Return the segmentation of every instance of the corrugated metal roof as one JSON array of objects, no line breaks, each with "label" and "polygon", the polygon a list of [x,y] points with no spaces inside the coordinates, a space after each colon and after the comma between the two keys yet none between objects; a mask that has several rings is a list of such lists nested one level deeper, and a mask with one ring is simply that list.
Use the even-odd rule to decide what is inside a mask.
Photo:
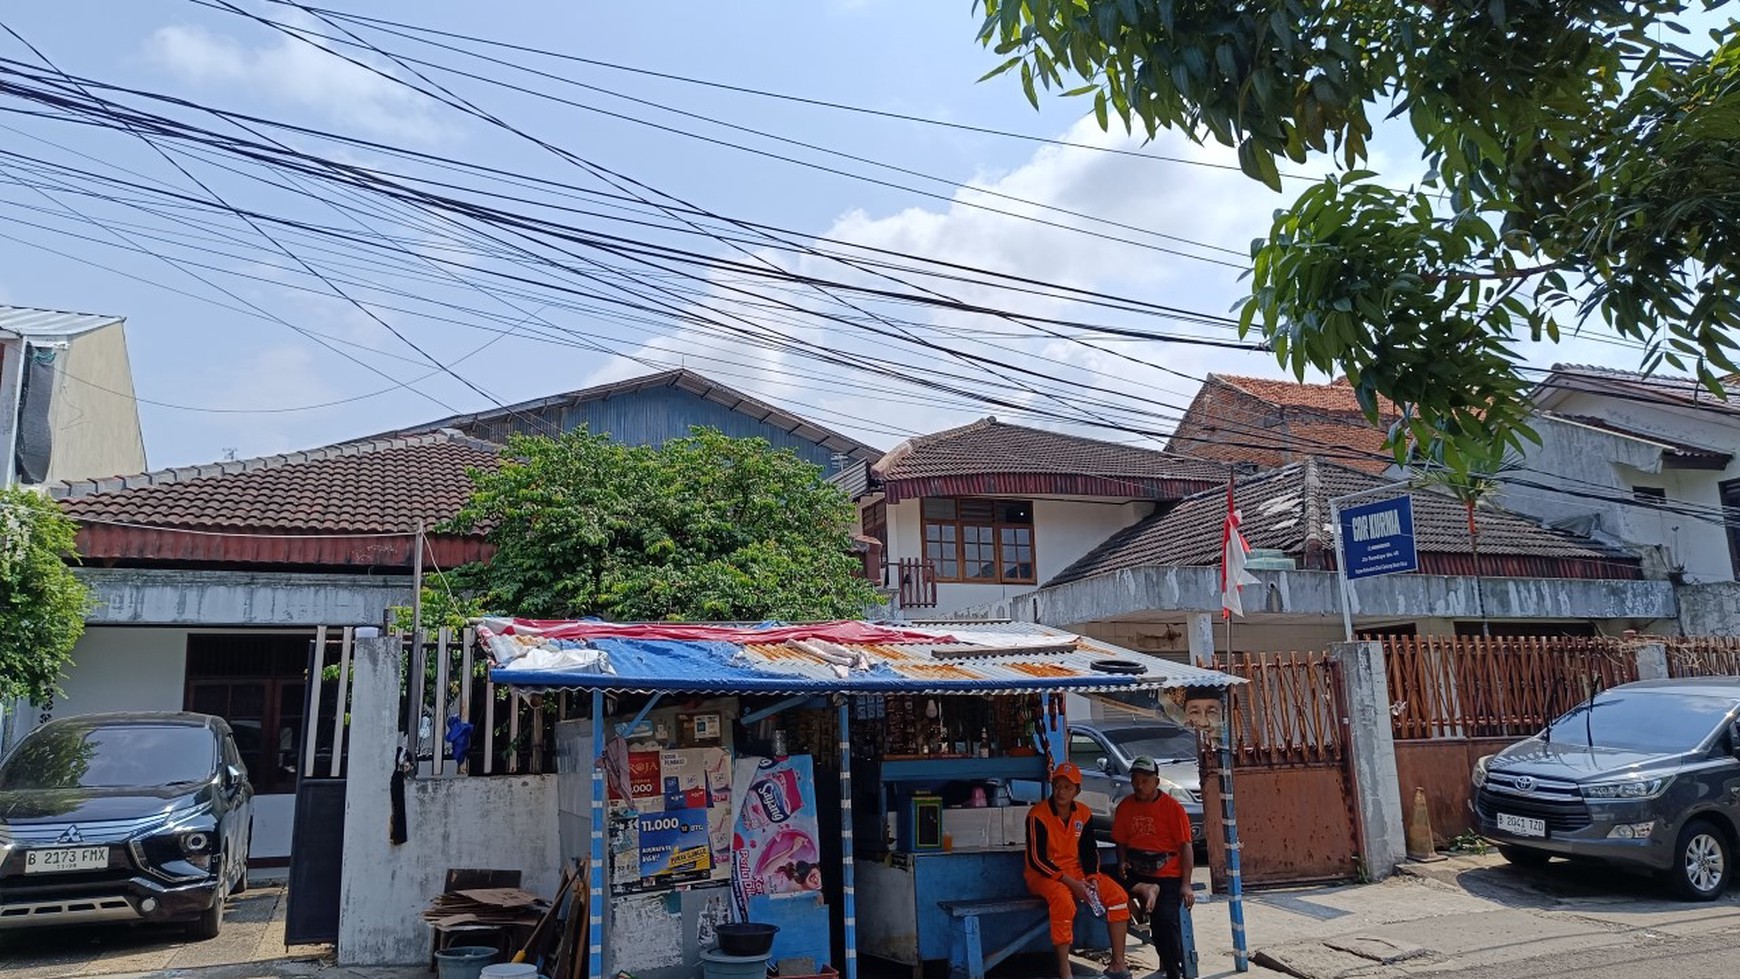
[{"label": "corrugated metal roof", "polygon": [[123,317],[107,315],[28,308],[0,305],[0,330],[20,336],[39,337],[72,337],[103,327],[123,322]]},{"label": "corrugated metal roof", "polygon": [[[818,648],[813,641],[756,644],[750,629],[741,643],[592,639],[589,644],[608,653],[614,674],[573,670],[491,669],[490,676],[495,683],[522,687],[599,689],[645,693],[657,691],[721,694],[882,693],[925,694],[1007,694],[1043,691],[1105,692],[1184,687],[1224,687],[1243,681],[1233,676],[1155,657],[1040,625],[1020,623],[971,623],[925,628],[938,636],[936,643],[826,644]],[[848,669],[822,653],[831,650],[863,657],[859,667]],[[1108,666],[1133,672],[1107,672]]]}]

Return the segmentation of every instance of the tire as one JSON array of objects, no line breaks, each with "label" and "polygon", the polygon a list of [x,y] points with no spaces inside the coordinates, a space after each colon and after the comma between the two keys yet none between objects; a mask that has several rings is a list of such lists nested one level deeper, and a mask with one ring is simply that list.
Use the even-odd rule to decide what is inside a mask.
[{"label": "tire", "polygon": [[189,937],[196,941],[204,941],[215,939],[220,932],[225,901],[224,896],[220,893],[215,897],[213,905],[200,915],[188,928]]},{"label": "tire", "polygon": [[1524,868],[1536,868],[1545,866],[1551,858],[1551,854],[1544,851],[1520,847],[1502,845],[1497,847],[1500,854],[1511,865]]},{"label": "tire", "polygon": [[1686,899],[1696,901],[1710,901],[1720,896],[1726,889],[1732,873],[1732,848],[1726,834],[1714,823],[1705,819],[1695,819],[1688,822],[1679,833],[1674,849],[1674,864],[1668,873],[1677,892]]}]

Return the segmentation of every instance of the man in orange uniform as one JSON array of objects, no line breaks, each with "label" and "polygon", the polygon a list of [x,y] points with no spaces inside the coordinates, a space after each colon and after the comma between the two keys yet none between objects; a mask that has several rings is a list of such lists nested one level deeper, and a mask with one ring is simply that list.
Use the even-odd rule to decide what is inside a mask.
[{"label": "man in orange uniform", "polygon": [[1053,770],[1050,798],[1034,805],[1028,814],[1025,877],[1028,890],[1048,902],[1051,937],[1056,953],[1060,979],[1070,979],[1073,975],[1069,954],[1073,941],[1073,926],[1078,901],[1091,904],[1096,895],[1107,919],[1112,945],[1112,960],[1107,979],[1131,979],[1125,957],[1125,939],[1129,915],[1127,894],[1114,880],[1098,872],[1098,851],[1090,824],[1091,810],[1075,802],[1083,779],[1077,765],[1065,761]]},{"label": "man in orange uniform", "polygon": [[1193,843],[1189,817],[1179,801],[1159,791],[1158,765],[1152,757],[1140,756],[1130,764],[1133,794],[1123,799],[1115,809],[1112,836],[1117,849],[1119,875],[1126,884],[1138,914],[1151,914],[1154,940],[1167,979],[1180,979],[1184,975],[1180,908],[1192,906]]}]

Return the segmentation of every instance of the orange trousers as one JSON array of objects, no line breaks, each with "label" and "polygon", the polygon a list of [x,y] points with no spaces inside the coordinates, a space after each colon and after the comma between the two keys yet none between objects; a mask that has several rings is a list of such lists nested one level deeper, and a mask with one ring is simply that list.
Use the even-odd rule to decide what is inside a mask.
[{"label": "orange trousers", "polygon": [[[1073,925],[1077,910],[1077,903],[1069,888],[1060,881],[1027,872],[1023,874],[1029,891],[1047,902],[1049,912],[1051,941],[1055,945],[1073,945]],[[1128,894],[1115,880],[1103,874],[1088,875],[1084,880],[1096,887],[1101,902],[1106,909],[1107,922],[1129,921]]]}]

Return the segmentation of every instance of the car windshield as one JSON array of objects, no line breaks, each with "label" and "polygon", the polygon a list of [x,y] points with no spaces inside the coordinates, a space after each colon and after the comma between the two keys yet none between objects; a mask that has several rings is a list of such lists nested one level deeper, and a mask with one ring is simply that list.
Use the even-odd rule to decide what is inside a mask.
[{"label": "car windshield", "polygon": [[44,728],[26,738],[0,768],[0,790],[47,790],[154,787],[207,780],[216,771],[216,739],[206,727],[159,725],[128,725],[122,726]]},{"label": "car windshield", "polygon": [[1703,741],[1735,706],[1733,698],[1669,692],[1613,691],[1603,693],[1571,710],[1554,721],[1547,732],[1550,743],[1585,745],[1654,753],[1689,751]]},{"label": "car windshield", "polygon": [[1104,733],[1126,755],[1131,758],[1146,755],[1162,763],[1170,761],[1193,760],[1197,759],[1197,739],[1194,734],[1175,728],[1154,727],[1113,730]]}]

